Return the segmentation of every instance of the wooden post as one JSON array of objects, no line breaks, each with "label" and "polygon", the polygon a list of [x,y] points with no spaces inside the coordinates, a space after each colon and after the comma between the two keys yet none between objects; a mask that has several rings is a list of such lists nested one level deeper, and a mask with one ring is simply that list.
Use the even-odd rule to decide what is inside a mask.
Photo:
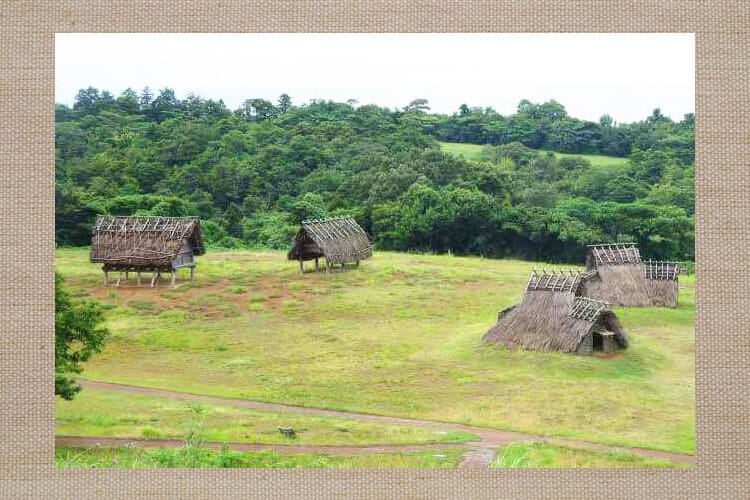
[{"label": "wooden post", "polygon": [[195,268],[194,266],[191,266],[190,271],[190,282],[193,283],[194,283],[195,277],[195,272],[194,274]]},{"label": "wooden post", "polygon": [[127,282],[129,279],[129,271],[125,271],[125,281]]},{"label": "wooden post", "polygon": [[355,266],[358,267],[359,267],[359,265],[360,261],[358,260],[357,259]]},{"label": "wooden post", "polygon": [[157,271],[153,276],[151,282],[151,287],[155,287],[154,286],[160,275],[159,271],[158,273]]},{"label": "wooden post", "polygon": [[172,269],[171,276],[171,283],[172,287],[175,287],[176,285],[176,269]]},{"label": "wooden post", "polygon": [[136,277],[137,281],[137,285],[140,286],[141,284],[141,272],[139,271],[137,271]]},{"label": "wooden post", "polygon": [[300,256],[299,265],[299,270],[300,274],[302,274],[304,273],[303,260]]},{"label": "wooden post", "polygon": [[315,259],[315,271],[318,272],[319,270],[319,262],[317,256]]},{"label": "wooden post", "polygon": [[118,275],[118,276],[115,287],[119,287],[122,276],[122,272],[121,271]]},{"label": "wooden post", "polygon": [[108,285],[109,282],[108,277],[108,271],[106,270],[104,270],[104,284],[107,285]]}]

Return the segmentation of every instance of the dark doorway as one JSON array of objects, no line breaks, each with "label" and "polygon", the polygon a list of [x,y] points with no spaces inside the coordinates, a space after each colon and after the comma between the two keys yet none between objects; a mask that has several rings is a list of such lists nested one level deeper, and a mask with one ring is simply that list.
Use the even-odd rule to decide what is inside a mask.
[{"label": "dark doorway", "polygon": [[602,351],[603,349],[603,341],[602,336],[594,332],[593,337],[593,350],[596,351]]}]

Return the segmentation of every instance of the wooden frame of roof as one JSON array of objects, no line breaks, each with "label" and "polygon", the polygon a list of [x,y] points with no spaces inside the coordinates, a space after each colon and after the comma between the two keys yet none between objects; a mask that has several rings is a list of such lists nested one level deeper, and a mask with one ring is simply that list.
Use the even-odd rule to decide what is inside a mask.
[{"label": "wooden frame of roof", "polygon": [[599,244],[587,245],[588,251],[592,254],[594,261],[588,263],[589,267],[596,267],[602,265],[635,264],[641,264],[641,260],[640,251],[635,243],[610,243],[608,244]]}]

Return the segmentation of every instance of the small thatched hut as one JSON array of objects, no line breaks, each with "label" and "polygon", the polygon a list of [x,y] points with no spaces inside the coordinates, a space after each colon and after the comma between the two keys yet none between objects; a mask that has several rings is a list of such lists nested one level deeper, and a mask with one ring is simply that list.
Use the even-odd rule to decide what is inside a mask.
[{"label": "small thatched hut", "polygon": [[522,302],[518,305],[500,312],[497,323],[483,336],[483,343],[496,343],[511,348],[547,351],[551,350],[586,355],[596,351],[606,352],[627,347],[627,337],[617,317],[604,302],[576,295],[595,272],[583,274],[573,272],[563,273],[554,272],[550,273],[533,271],[526,289]]},{"label": "small thatched hut", "polygon": [[677,307],[677,276],[680,267],[675,263],[656,263],[652,266],[643,262],[639,250],[634,243],[625,244],[603,244],[589,245],[586,257],[586,269],[597,271],[597,275],[585,282],[582,295],[591,298],[622,306],[646,307],[653,306]]},{"label": "small thatched hut", "polygon": [[[108,273],[114,271],[124,272],[126,281],[130,271],[136,272],[139,285],[142,272],[153,272],[151,283],[152,287],[163,273],[170,273],[172,285],[175,285],[177,269],[190,268],[191,280],[194,281],[195,256],[205,254],[200,223],[198,217],[119,216],[98,216],[92,231],[90,262],[103,263],[105,285],[109,282]],[[118,277],[117,284],[121,283]]]},{"label": "small thatched hut", "polygon": [[327,270],[335,264],[339,264],[343,267],[346,262],[358,263],[372,256],[372,245],[366,233],[352,217],[342,216],[328,219],[303,221],[299,230],[292,242],[292,247],[288,254],[288,260],[299,261],[300,271],[304,271],[303,261],[314,260],[316,272],[319,268],[318,259],[325,258]]}]

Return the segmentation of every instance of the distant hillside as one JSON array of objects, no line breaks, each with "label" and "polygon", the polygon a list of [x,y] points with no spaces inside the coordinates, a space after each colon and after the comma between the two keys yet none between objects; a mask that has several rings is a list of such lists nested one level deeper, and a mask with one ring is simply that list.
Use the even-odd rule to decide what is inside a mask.
[{"label": "distant hillside", "polygon": [[[203,219],[206,240],[209,246],[285,248],[301,220],[348,214],[358,219],[380,249],[432,251],[497,257],[510,256],[553,261],[578,261],[587,242],[633,240],[651,257],[690,260],[694,259],[694,126],[692,115],[677,123],[656,111],[642,122],[617,126],[605,117],[598,124],[570,118],[559,103],[532,104],[524,100],[512,116],[464,107],[451,116],[430,113],[427,101],[417,99],[401,110],[318,101],[296,106],[283,94],[277,103],[251,98],[233,112],[221,102],[192,96],[179,101],[172,90],[127,92],[117,97],[93,88],[80,90],[73,107],[56,105],[56,242],[61,245],[85,245],[90,239],[90,226],[96,214],[198,215]],[[454,152],[480,151],[483,145],[445,145],[443,141],[487,143],[483,162],[468,161]],[[539,148],[560,151],[550,156]]]}]

